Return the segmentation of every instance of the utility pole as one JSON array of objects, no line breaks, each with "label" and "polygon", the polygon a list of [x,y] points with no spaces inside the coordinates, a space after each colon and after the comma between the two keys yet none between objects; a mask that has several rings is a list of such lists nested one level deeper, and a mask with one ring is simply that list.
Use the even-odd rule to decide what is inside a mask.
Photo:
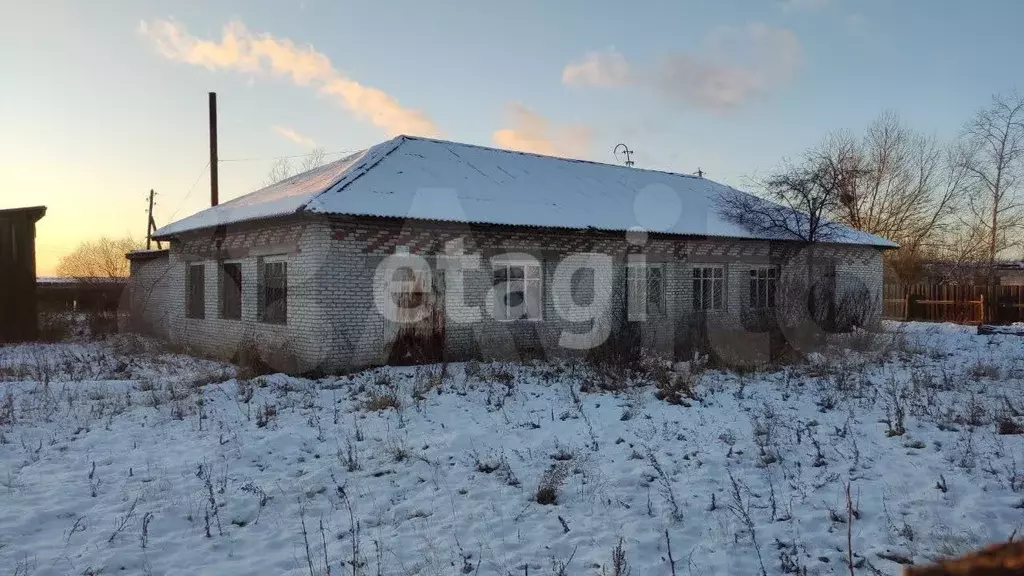
[{"label": "utility pole", "polygon": [[[155,192],[152,188],[149,193],[148,212],[147,235],[146,234],[147,242],[147,250],[151,250],[152,235],[157,229],[153,215],[154,201]],[[162,249],[162,244],[158,239],[157,243],[158,249]]]},{"label": "utility pole", "polygon": [[154,190],[151,188],[149,195],[148,210],[147,233],[147,250],[151,249],[153,226],[153,216],[154,194]]},{"label": "utility pole", "polygon": [[217,132],[217,105],[215,92],[209,92],[209,120],[210,168],[211,198],[211,207],[219,205],[218,174],[218,155]]}]

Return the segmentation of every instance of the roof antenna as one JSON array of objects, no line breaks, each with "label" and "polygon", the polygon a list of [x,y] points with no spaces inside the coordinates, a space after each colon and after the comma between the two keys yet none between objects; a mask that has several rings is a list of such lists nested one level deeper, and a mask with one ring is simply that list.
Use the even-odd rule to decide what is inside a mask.
[{"label": "roof antenna", "polygon": [[631,155],[635,152],[629,149],[627,145],[623,143],[618,143],[613,150],[613,154],[618,162],[619,156],[619,149],[622,148],[625,159],[624,164],[628,167],[632,167],[634,163],[631,159]]},{"label": "roof antenna", "polygon": [[694,174],[699,178],[703,178],[705,173],[699,166],[698,169]]}]

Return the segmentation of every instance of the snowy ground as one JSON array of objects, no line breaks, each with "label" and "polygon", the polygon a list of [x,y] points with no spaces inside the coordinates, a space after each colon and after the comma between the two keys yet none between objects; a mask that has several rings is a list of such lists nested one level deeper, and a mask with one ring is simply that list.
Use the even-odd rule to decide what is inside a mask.
[{"label": "snowy ground", "polygon": [[[977,336],[970,327],[892,324],[880,350],[856,353],[839,348],[774,374],[706,372],[696,387],[701,399],[688,408],[657,401],[650,386],[619,394],[580,392],[582,365],[452,365],[442,381],[437,368],[381,369],[343,378],[314,381],[276,375],[238,382],[231,367],[173,354],[136,341],[0,347],[0,572],[7,574],[497,574],[612,574],[612,551],[620,540],[634,575],[691,574],[761,574],[800,573],[845,573],[849,526],[857,574],[898,574],[904,561],[919,562],[1005,539],[1024,526],[1024,437],[1013,423],[1024,423],[1024,340],[1015,336]],[[538,485],[555,487],[556,504],[537,504]],[[854,519],[849,523],[845,484],[849,482]]]}]

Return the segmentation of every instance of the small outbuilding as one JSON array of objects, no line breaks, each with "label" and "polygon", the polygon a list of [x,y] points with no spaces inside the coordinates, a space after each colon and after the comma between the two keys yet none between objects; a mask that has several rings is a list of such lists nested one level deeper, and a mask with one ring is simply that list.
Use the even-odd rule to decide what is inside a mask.
[{"label": "small outbuilding", "polygon": [[31,207],[0,210],[0,343],[6,343],[32,340],[37,337],[38,325],[36,287],[35,225],[45,214],[46,208],[42,206]]}]

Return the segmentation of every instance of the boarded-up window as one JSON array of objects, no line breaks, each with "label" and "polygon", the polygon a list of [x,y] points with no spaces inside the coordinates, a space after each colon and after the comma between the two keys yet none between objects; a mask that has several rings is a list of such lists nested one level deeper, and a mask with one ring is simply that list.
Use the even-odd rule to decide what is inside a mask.
[{"label": "boarded-up window", "polygon": [[242,271],[241,264],[237,263],[223,263],[221,267],[220,292],[220,306],[221,318],[226,319],[237,320],[241,319],[242,286]]},{"label": "boarded-up window", "polygon": [[542,320],[542,289],[541,268],[539,263],[501,262],[494,265],[493,272],[493,284],[495,288],[495,318],[500,321],[523,320]]},{"label": "boarded-up window", "polygon": [[186,269],[186,317],[190,318],[199,319],[205,318],[205,269],[203,264],[189,265]]},{"label": "boarded-up window", "polygon": [[693,271],[693,310],[722,310],[724,306],[724,270],[722,266],[694,266]]},{"label": "boarded-up window", "polygon": [[755,309],[774,308],[776,297],[776,287],[778,271],[776,267],[759,267],[750,270],[749,287],[749,303],[750,307]]},{"label": "boarded-up window", "polygon": [[285,324],[287,320],[287,263],[283,261],[269,261],[262,264],[261,309],[260,320],[267,323]]}]

